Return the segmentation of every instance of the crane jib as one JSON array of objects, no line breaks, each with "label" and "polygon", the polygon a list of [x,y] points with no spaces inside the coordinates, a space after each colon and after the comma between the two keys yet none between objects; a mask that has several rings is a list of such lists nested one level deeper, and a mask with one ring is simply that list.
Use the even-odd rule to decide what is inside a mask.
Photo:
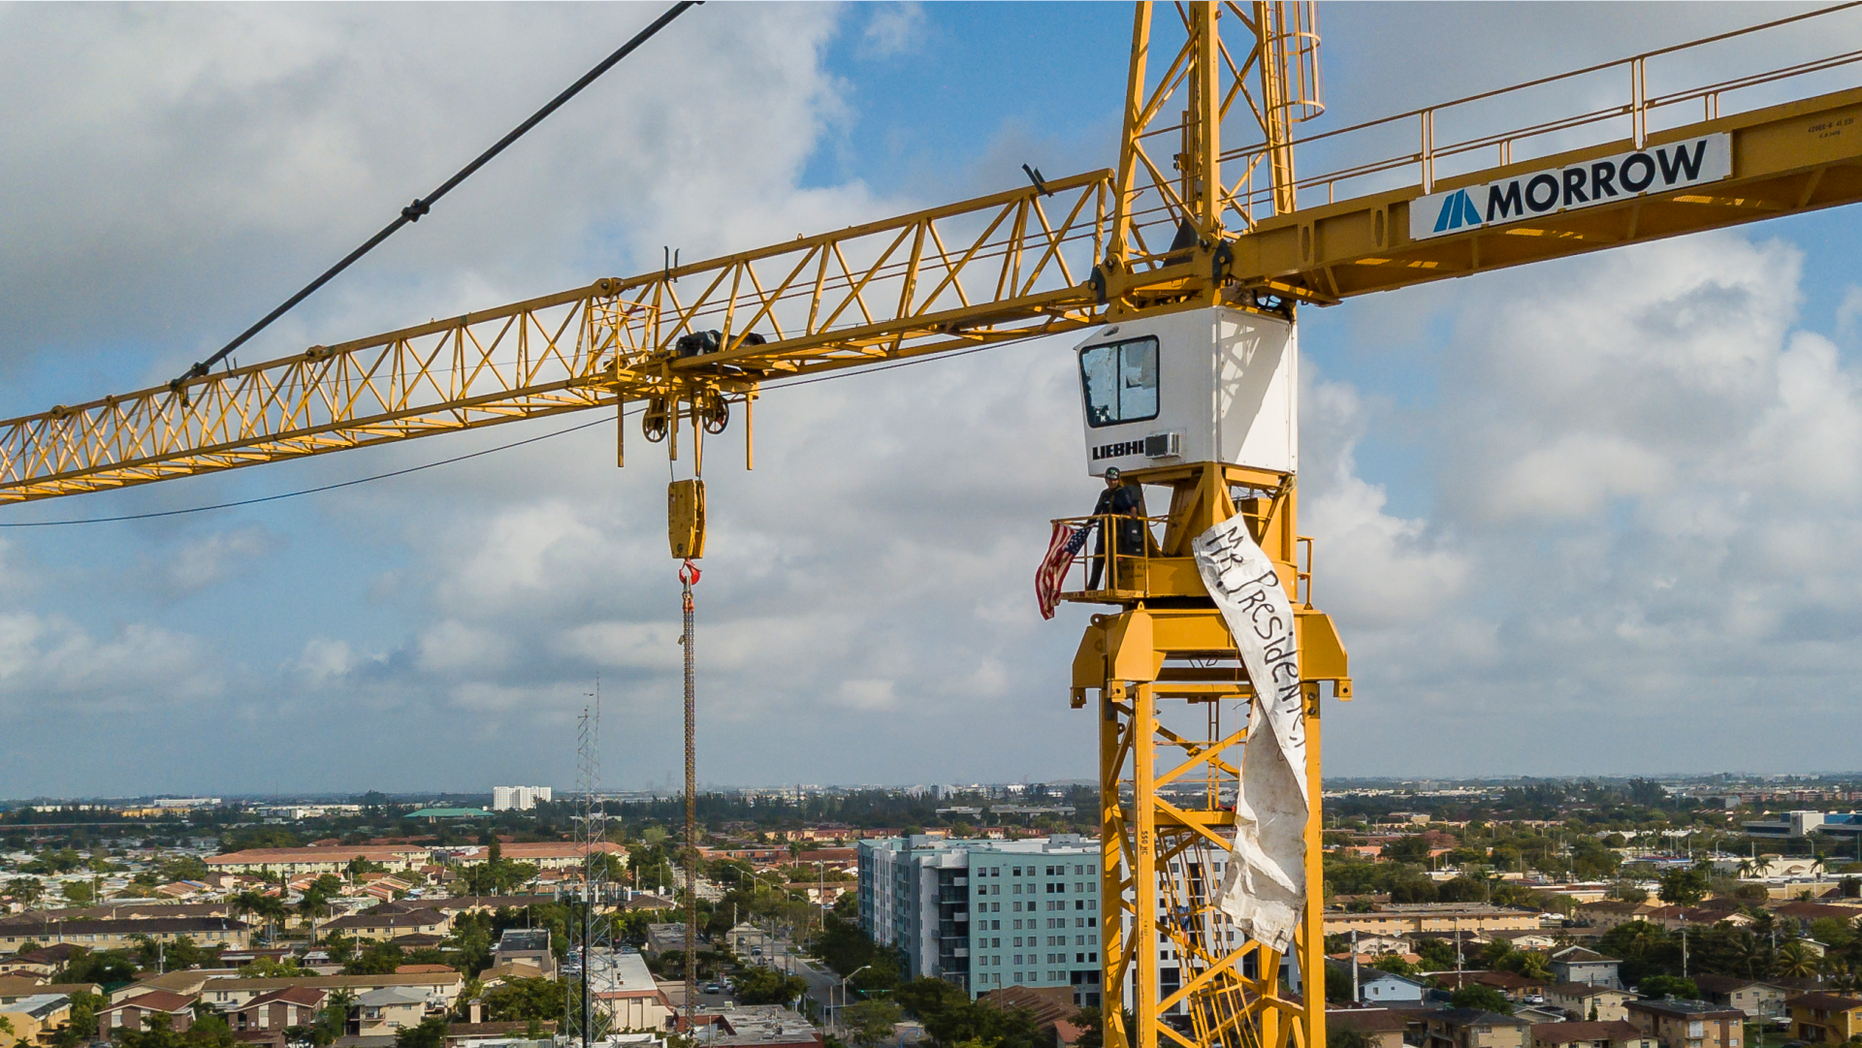
[{"label": "crane jib", "polygon": [[1731,176],[1731,134],[1718,133],[1565,166],[1517,175],[1510,178],[1423,196],[1412,202],[1409,209],[1410,239],[1421,240],[1553,213],[1584,208],[1721,180]]}]

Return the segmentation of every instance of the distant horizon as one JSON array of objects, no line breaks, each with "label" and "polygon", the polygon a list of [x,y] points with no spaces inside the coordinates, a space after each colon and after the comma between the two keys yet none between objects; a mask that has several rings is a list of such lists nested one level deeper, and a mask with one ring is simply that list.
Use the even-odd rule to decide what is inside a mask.
[{"label": "distant horizon", "polygon": [[[1440,785],[1507,785],[1525,783],[1611,782],[1641,779],[1670,784],[1710,784],[1719,781],[1862,781],[1862,770],[1786,772],[1760,771],[1683,772],[1632,772],[1557,775],[1383,776],[1336,776],[1324,780],[1327,788],[1355,785],[1435,786]],[[196,792],[165,791],[139,794],[11,797],[0,798],[0,806],[55,805],[207,798],[246,803],[352,803],[372,792],[397,803],[420,799],[491,798],[493,786],[478,790],[329,790],[294,792],[239,792],[221,789]],[[888,783],[847,783],[699,784],[700,795],[789,790],[820,791],[903,790],[943,788],[962,790],[1038,785],[1057,787],[1091,786],[1095,780],[1084,778],[1022,779],[983,781],[927,781]],[[651,785],[642,787],[608,787],[596,791],[601,795],[635,794],[676,795],[679,789]],[[550,787],[562,798],[582,796],[570,787]]]}]

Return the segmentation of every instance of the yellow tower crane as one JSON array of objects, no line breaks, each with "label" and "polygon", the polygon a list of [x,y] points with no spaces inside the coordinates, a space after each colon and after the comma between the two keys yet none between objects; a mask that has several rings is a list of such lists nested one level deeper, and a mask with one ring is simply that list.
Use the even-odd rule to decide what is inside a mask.
[{"label": "yellow tower crane", "polygon": [[[1862,200],[1862,87],[1742,110],[1751,90],[1856,65],[1862,52],[1840,49],[1758,73],[1651,93],[1650,67],[1705,45],[1843,11],[1832,8],[1301,139],[1295,127],[1319,110],[1316,20],[1310,3],[1137,5],[1118,165],[945,206],[459,316],[0,422],[0,504],[58,497],[569,412],[644,403],[643,436],[677,454],[681,431],[694,462],[740,410],[749,466],[751,404],[770,382],[1042,335],[1090,330],[1080,349],[1089,471],[1118,466],[1121,486],[1168,488],[1168,512],[1131,529],[1129,514],[1069,522],[1099,528],[1098,577],[1068,576],[1057,597],[1110,607],[1089,625],[1072,668],[1072,704],[1099,715],[1103,845],[1099,912],[1086,919],[1094,945],[1070,925],[1066,969],[1099,955],[1084,992],[1099,993],[1110,1048],[1317,1047],[1325,1042],[1319,860],[1321,700],[1351,697],[1346,655],[1329,619],[1311,603],[1310,547],[1297,531],[1296,309],[1362,294]],[[1234,880],[1249,770],[1250,727],[1289,694],[1294,720],[1275,752],[1296,758],[1302,822],[1291,828],[1297,858],[1281,886]],[[1206,538],[1244,532],[1271,565],[1267,572],[1296,622],[1298,670],[1285,681],[1254,680],[1206,567]],[[1617,78],[1624,92],[1614,104],[1460,138],[1436,132],[1476,106],[1503,113],[1516,90],[1549,88],[1578,76]],[[702,488],[689,481],[671,497],[674,555],[702,553]],[[1285,935],[1235,935],[1252,896],[1280,891],[1297,905]],[[1317,143],[1351,160],[1319,175],[1296,173],[1294,154]]]}]

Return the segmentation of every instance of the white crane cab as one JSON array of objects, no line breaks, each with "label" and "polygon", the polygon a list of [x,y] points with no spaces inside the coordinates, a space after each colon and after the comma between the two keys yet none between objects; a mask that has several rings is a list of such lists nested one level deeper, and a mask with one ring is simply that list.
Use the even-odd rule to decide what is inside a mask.
[{"label": "white crane cab", "polygon": [[1105,325],[1077,348],[1088,471],[1096,477],[1115,467],[1121,472],[1210,461],[1290,474],[1297,470],[1297,344],[1293,322],[1274,316],[1214,306]]}]

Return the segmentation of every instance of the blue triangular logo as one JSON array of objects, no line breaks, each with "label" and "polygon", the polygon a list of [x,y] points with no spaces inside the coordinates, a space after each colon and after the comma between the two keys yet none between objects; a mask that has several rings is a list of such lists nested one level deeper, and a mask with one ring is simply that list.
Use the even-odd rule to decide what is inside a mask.
[{"label": "blue triangular logo", "polygon": [[1463,189],[1451,194],[1444,202],[1433,231],[1437,233],[1460,228],[1464,225],[1475,226],[1481,224],[1480,213],[1473,203],[1467,191]]}]

